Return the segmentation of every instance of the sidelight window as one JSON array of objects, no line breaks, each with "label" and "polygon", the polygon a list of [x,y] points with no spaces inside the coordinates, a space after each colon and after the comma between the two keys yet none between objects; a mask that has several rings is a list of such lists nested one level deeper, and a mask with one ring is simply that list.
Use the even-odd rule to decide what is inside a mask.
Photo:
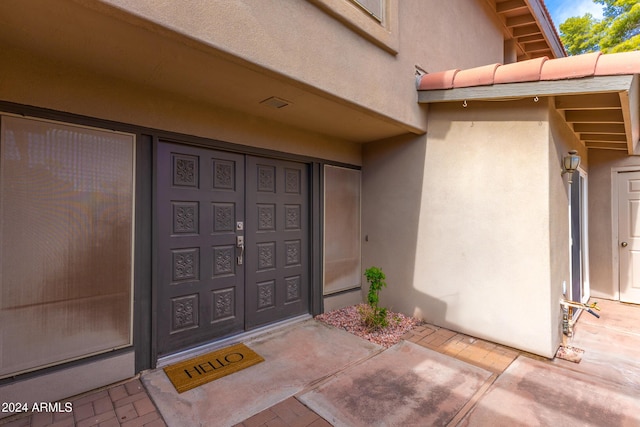
[{"label": "sidelight window", "polygon": [[324,210],[324,295],[360,287],[361,283],[360,194],[360,170],[350,169],[326,165],[324,171],[325,193]]}]

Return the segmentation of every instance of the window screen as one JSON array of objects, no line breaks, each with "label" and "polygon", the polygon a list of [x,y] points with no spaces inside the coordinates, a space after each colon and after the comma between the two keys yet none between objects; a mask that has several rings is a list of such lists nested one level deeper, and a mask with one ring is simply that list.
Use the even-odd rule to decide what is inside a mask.
[{"label": "window screen", "polygon": [[134,136],[126,134],[21,117],[1,116],[0,129],[0,326],[0,378],[130,345],[132,341],[132,271],[134,172]]}]

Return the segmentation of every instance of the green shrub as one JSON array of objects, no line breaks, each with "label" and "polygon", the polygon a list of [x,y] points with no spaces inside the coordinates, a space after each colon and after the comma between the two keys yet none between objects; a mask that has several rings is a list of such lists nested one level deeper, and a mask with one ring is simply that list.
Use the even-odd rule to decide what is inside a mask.
[{"label": "green shrub", "polygon": [[379,307],[379,293],[382,288],[387,286],[385,281],[386,277],[385,275],[379,267],[369,267],[365,272],[365,276],[369,285],[369,290],[367,298],[368,307],[363,307],[360,311],[363,321],[368,327],[374,329],[383,328],[388,325],[387,314],[387,309],[383,307]]}]

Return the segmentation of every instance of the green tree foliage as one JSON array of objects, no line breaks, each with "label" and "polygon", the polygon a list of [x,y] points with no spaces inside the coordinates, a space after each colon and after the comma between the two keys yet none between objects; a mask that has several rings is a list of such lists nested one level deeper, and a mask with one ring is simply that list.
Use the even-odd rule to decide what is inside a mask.
[{"label": "green tree foliage", "polygon": [[595,19],[592,15],[588,13],[581,17],[571,17],[564,21],[559,27],[562,41],[567,51],[570,55],[574,55],[597,51],[599,50],[598,40],[594,35],[595,28],[599,26],[599,21]]},{"label": "green tree foliage", "polygon": [[559,26],[561,38],[568,53],[572,55],[598,51],[609,53],[640,50],[640,0],[593,0],[593,2],[603,6],[603,19],[596,19],[590,13],[580,17],[570,17]]}]

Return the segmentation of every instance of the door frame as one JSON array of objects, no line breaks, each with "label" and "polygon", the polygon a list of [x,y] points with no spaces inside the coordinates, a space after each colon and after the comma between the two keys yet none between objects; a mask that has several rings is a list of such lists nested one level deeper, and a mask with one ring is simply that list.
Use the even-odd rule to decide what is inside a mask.
[{"label": "door frame", "polygon": [[630,172],[640,172],[640,166],[623,166],[619,167],[611,167],[611,219],[612,237],[611,241],[612,265],[612,282],[614,285],[614,292],[613,296],[615,300],[620,300],[620,264],[618,243],[619,239],[619,197],[618,190],[620,175],[621,173]]},{"label": "door frame", "polygon": [[[582,283],[581,288],[584,292],[581,297],[579,302],[586,303],[590,297],[589,251],[588,214],[588,174],[583,168],[579,167],[576,172],[578,180],[574,179],[569,190],[569,199],[570,249],[570,269],[569,280],[571,291],[571,300],[576,301],[573,293],[573,272],[574,262],[572,234],[573,226],[573,219],[575,211],[572,201],[573,197],[573,186],[577,184],[579,193],[579,202],[581,206],[578,206],[580,244],[580,262]],[[581,182],[585,185],[580,189]]]},{"label": "door frame", "polygon": [[[315,158],[272,150],[242,145],[211,139],[185,135],[179,135],[169,132],[157,131],[153,133],[152,160],[152,197],[151,206],[155,206],[156,200],[158,173],[157,157],[159,143],[170,143],[221,151],[225,151],[250,156],[255,156],[303,163],[308,166],[309,210],[309,266],[308,270],[309,278],[309,314],[314,317],[324,311],[324,301],[322,292],[323,234],[323,168],[324,164],[337,164],[333,162],[328,162]],[[159,232],[157,213],[155,207],[151,213],[152,245],[151,256],[152,260],[151,283],[152,290],[151,301],[152,312],[150,322],[151,368],[157,368],[159,364],[164,365],[175,358],[181,358],[184,350],[158,357],[158,316],[156,308],[158,304],[158,294],[157,290],[159,285],[157,270],[158,266],[157,244],[159,236]],[[249,336],[259,332],[268,326],[231,336],[232,339],[241,336]],[[229,338],[218,341],[223,344]],[[287,323],[286,319],[281,323]]]}]

